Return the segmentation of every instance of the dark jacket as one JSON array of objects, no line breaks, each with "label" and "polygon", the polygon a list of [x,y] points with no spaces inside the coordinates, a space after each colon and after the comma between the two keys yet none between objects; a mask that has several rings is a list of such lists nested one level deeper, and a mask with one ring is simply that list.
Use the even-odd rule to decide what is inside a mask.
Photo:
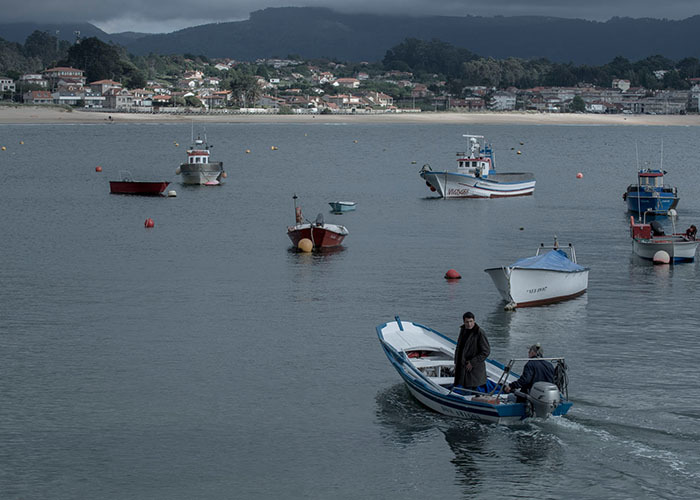
[{"label": "dark jacket", "polygon": [[[490,346],[487,337],[481,328],[477,324],[470,330],[466,330],[463,324],[461,327],[455,355],[455,386],[470,387],[477,387],[486,384],[486,371],[485,360],[490,354]],[[467,362],[471,363],[472,367],[472,371],[467,371],[466,366]]]},{"label": "dark jacket", "polygon": [[541,360],[539,361],[530,360],[525,365],[521,377],[516,381],[509,384],[511,389],[517,389],[524,393],[528,393],[534,384],[534,383],[542,381],[552,383],[554,383],[554,366],[548,361]]}]

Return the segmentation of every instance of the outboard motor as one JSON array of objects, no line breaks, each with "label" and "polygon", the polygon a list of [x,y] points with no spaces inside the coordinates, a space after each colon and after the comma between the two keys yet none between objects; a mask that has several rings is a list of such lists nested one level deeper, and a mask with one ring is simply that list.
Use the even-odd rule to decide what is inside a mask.
[{"label": "outboard motor", "polygon": [[323,226],[324,224],[324,218],[322,213],[319,213],[316,218],[315,223],[316,226]]},{"label": "outboard motor", "polygon": [[559,390],[556,385],[546,382],[536,382],[531,389],[527,397],[528,401],[532,404],[534,415],[539,418],[547,418],[561,402]]},{"label": "outboard motor", "polygon": [[660,222],[655,220],[650,222],[651,229],[654,236],[662,236],[665,234],[662,226]]}]

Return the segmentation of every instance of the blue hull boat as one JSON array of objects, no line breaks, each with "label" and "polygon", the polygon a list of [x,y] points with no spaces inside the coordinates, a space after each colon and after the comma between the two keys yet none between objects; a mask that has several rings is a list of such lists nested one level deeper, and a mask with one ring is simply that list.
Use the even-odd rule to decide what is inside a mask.
[{"label": "blue hull boat", "polygon": [[629,211],[637,213],[641,215],[647,212],[655,212],[660,213],[675,209],[678,204],[679,199],[676,187],[664,184],[664,177],[665,171],[658,169],[649,169],[645,168],[638,171],[638,180],[637,184],[632,184],[628,186],[626,191],[623,195],[623,200],[625,200]]},{"label": "blue hull boat", "polygon": [[354,211],[356,207],[356,202],[344,201],[336,201],[332,202],[329,202],[332,211],[337,213],[338,212],[343,212]]},{"label": "blue hull boat", "polygon": [[529,417],[546,418],[551,415],[557,416],[566,414],[572,405],[568,398],[568,391],[566,387],[565,364],[563,358],[538,358],[544,361],[556,361],[556,370],[561,387],[544,382],[536,382],[529,395],[517,394],[523,398],[523,402],[516,400],[515,396],[501,393],[504,384],[516,381],[519,376],[511,371],[514,363],[528,361],[523,359],[513,359],[505,366],[495,360],[487,359],[486,366],[488,382],[482,391],[469,391],[460,387],[454,387],[454,356],[456,342],[434,330],[413,322],[403,321],[396,317],[394,321],[377,326],[376,330],[383,349],[391,364],[397,371],[414,397],[425,406],[444,415],[461,418],[473,418],[493,423],[506,424],[518,423]]}]

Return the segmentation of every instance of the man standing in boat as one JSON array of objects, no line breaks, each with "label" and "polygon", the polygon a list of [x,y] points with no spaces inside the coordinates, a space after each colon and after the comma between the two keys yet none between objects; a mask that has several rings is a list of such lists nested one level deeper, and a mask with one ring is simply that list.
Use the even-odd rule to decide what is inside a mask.
[{"label": "man standing in boat", "polygon": [[484,331],[476,324],[474,313],[466,312],[463,316],[463,324],[460,328],[460,332],[455,353],[455,376],[454,387],[460,386],[471,391],[477,391],[478,387],[486,384],[486,370],[485,361],[490,354],[490,346]]}]

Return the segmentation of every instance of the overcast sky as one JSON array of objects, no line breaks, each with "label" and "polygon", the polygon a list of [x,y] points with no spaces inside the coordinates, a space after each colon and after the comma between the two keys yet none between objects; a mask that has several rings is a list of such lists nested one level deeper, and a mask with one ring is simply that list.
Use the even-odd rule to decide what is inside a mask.
[{"label": "overcast sky", "polygon": [[247,19],[250,12],[268,7],[297,6],[323,6],[347,13],[365,13],[462,16],[467,15],[484,16],[543,15],[604,21],[616,16],[638,18],[642,17],[680,19],[700,14],[700,2],[696,0],[378,0],[125,0],[0,0],[0,22],[57,22],[88,21],[109,33],[128,31],[149,32],[169,32],[186,27],[215,22],[223,22]]}]

